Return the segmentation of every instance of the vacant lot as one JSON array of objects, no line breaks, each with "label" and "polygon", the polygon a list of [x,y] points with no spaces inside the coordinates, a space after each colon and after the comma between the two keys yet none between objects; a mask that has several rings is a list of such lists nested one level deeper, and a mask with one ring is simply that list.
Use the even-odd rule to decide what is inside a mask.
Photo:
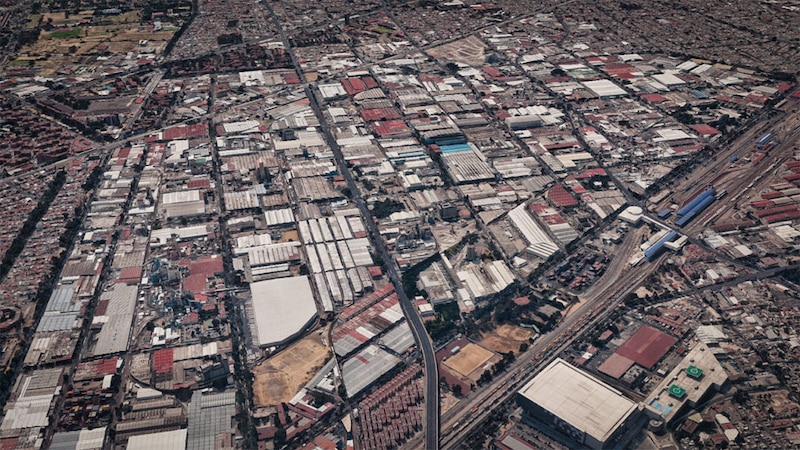
[{"label": "vacant lot", "polygon": [[474,35],[470,37],[445,45],[431,49],[428,53],[435,58],[463,63],[473,66],[479,66],[485,62],[485,47],[482,41]]},{"label": "vacant lot", "polygon": [[315,333],[291,345],[287,348],[253,369],[255,377],[253,388],[256,406],[276,405],[281,402],[288,402],[316,373],[327,361],[329,357],[328,348],[322,343],[319,334]]},{"label": "vacant lot", "polygon": [[485,364],[493,359],[496,355],[490,351],[476,344],[470,343],[462,348],[458,353],[450,357],[442,363],[457,374],[464,378],[475,382],[483,371],[482,369]]},{"label": "vacant lot", "polygon": [[141,25],[137,22],[122,22],[135,17],[130,15],[116,16],[119,21],[113,25],[77,26],[78,16],[71,16],[65,20],[62,13],[45,15],[44,21],[54,17],[53,23],[57,28],[50,32],[42,31],[37,42],[22,47],[16,64],[24,65],[33,60],[32,66],[40,76],[53,76],[60,71],[64,73],[81,74],[94,72],[103,62],[96,57],[100,54],[107,56],[114,55],[130,55],[134,58],[139,54],[161,54],[174,34],[174,29],[154,30],[152,26]]},{"label": "vacant lot", "polygon": [[483,334],[480,344],[499,353],[505,353],[512,351],[516,354],[518,353],[520,344],[529,342],[529,338],[535,336],[532,330],[511,325],[501,325],[490,332]]}]

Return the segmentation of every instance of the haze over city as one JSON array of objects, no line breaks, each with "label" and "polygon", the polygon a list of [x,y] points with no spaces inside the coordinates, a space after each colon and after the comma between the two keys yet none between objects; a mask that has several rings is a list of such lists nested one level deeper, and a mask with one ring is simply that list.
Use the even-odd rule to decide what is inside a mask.
[{"label": "haze over city", "polygon": [[669,1],[347,0],[0,0],[0,450],[166,450],[611,449],[794,448],[800,446],[800,91],[800,2],[793,0]]}]

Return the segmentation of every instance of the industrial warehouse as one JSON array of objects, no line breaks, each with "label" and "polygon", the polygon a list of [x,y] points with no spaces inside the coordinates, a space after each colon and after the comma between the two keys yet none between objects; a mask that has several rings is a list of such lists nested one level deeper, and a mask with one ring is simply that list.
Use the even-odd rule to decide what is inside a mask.
[{"label": "industrial warehouse", "polygon": [[628,432],[635,431],[642,417],[640,406],[626,397],[620,392],[590,375],[576,368],[566,361],[558,358],[549,365],[519,390],[517,400],[527,414],[568,436],[571,440],[594,450],[616,448],[622,448],[629,437]]},{"label": "industrial warehouse", "polygon": [[316,317],[317,308],[308,278],[304,276],[300,276],[261,281],[250,284],[255,325],[254,331],[257,338],[253,340],[260,346],[267,347],[285,344],[304,331]]}]

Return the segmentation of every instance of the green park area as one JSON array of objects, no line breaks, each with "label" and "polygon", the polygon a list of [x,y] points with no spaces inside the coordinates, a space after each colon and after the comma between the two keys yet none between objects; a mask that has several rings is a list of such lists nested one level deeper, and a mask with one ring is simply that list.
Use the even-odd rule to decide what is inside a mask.
[{"label": "green park area", "polygon": [[69,39],[76,38],[81,36],[83,32],[83,28],[75,27],[70,29],[54,31],[55,32],[50,33],[49,37],[53,39]]}]

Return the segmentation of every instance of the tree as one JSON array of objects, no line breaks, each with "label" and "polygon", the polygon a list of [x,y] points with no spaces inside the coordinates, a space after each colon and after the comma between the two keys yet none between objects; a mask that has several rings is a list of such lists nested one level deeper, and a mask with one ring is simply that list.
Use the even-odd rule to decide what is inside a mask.
[{"label": "tree", "polygon": [[462,394],[462,388],[460,384],[457,384],[452,386],[452,391],[455,396],[460,397]]},{"label": "tree", "polygon": [[489,382],[493,379],[493,375],[491,371],[492,370],[486,369],[479,378],[478,380],[478,384],[481,385]]},{"label": "tree", "polygon": [[524,342],[520,344],[519,348],[519,352],[520,354],[525,352],[528,350],[529,346],[529,344],[525,342]]},{"label": "tree", "polygon": [[362,180],[363,187],[368,191],[371,191],[375,189],[376,186],[370,180],[366,179]]},{"label": "tree", "polygon": [[274,437],[274,444],[275,448],[280,448],[286,444],[286,431],[284,428],[280,427],[276,429]]}]

